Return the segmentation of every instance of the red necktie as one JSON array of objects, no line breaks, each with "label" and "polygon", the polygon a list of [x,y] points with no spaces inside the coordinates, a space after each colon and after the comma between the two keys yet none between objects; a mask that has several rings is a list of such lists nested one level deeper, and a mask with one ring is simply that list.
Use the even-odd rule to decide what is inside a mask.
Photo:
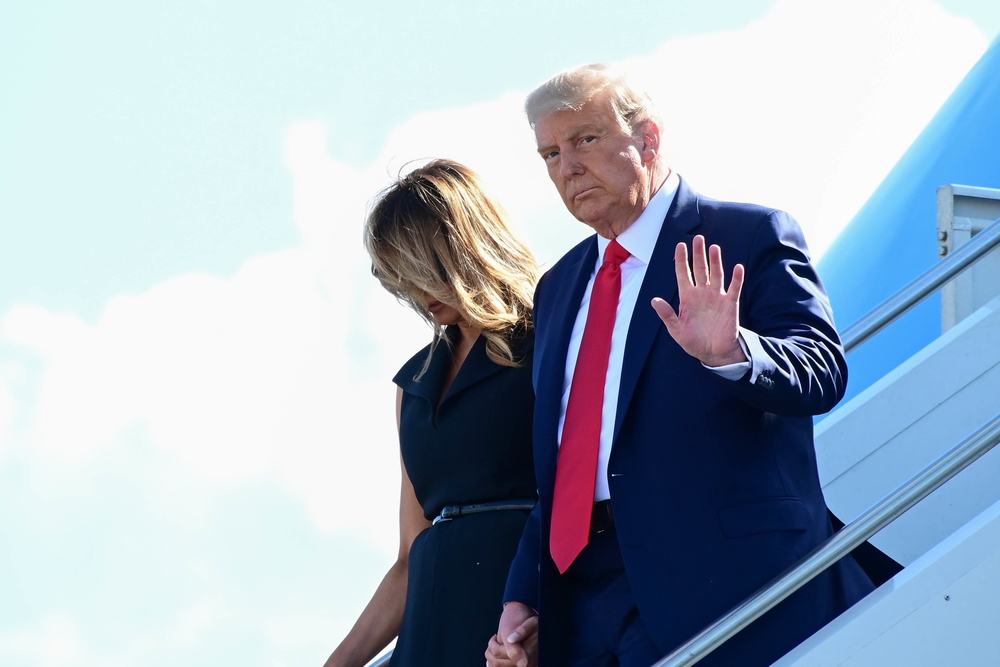
[{"label": "red necktie", "polygon": [[558,458],[553,501],[550,535],[550,552],[560,572],[565,572],[588,542],[593,505],[606,377],[613,330],[621,286],[620,264],[629,257],[629,253],[614,239],[605,250],[604,262],[597,273],[592,291],[589,309],[571,386]]}]

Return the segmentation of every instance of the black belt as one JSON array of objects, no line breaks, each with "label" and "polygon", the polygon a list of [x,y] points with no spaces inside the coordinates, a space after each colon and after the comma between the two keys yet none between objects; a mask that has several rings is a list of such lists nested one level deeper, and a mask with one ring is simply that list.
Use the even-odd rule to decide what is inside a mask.
[{"label": "black belt", "polygon": [[530,499],[509,500],[481,503],[461,505],[448,505],[444,507],[439,515],[433,519],[432,524],[436,524],[442,521],[447,521],[465,515],[491,511],[510,510],[530,510],[535,506],[535,501]]},{"label": "black belt", "polygon": [[605,500],[594,503],[592,511],[590,531],[590,535],[593,536],[605,532],[614,528],[614,519],[612,507],[610,500]]}]

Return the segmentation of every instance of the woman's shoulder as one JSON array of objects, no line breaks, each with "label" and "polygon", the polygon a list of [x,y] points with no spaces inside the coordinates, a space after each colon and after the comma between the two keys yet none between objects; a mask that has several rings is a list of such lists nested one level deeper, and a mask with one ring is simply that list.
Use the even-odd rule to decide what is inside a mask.
[{"label": "woman's shoulder", "polygon": [[[433,344],[429,343],[422,348],[403,364],[392,378],[394,383],[405,389],[417,382],[416,377],[419,376],[427,363],[428,357],[432,352]],[[446,348],[445,344],[439,343],[433,353],[435,355],[439,354],[442,348]]]}]

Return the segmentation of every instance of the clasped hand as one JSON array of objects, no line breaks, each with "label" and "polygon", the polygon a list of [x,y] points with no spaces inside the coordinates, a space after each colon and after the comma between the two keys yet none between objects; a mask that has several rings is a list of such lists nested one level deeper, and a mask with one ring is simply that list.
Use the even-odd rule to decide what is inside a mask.
[{"label": "clasped hand", "polygon": [[498,633],[491,638],[485,653],[487,667],[537,667],[538,621],[537,614],[528,606],[518,602],[509,602],[504,605],[499,624]]}]

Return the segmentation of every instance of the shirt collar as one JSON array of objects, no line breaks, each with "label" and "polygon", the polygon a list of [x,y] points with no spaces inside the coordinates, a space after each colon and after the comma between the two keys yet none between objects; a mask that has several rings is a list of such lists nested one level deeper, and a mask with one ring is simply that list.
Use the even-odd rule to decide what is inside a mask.
[{"label": "shirt collar", "polygon": [[[673,169],[637,219],[616,239],[634,257],[646,264],[650,261],[654,248],[668,210],[674,199],[679,183],[679,178]],[[603,261],[604,253],[611,240],[597,235],[599,265]]]}]

